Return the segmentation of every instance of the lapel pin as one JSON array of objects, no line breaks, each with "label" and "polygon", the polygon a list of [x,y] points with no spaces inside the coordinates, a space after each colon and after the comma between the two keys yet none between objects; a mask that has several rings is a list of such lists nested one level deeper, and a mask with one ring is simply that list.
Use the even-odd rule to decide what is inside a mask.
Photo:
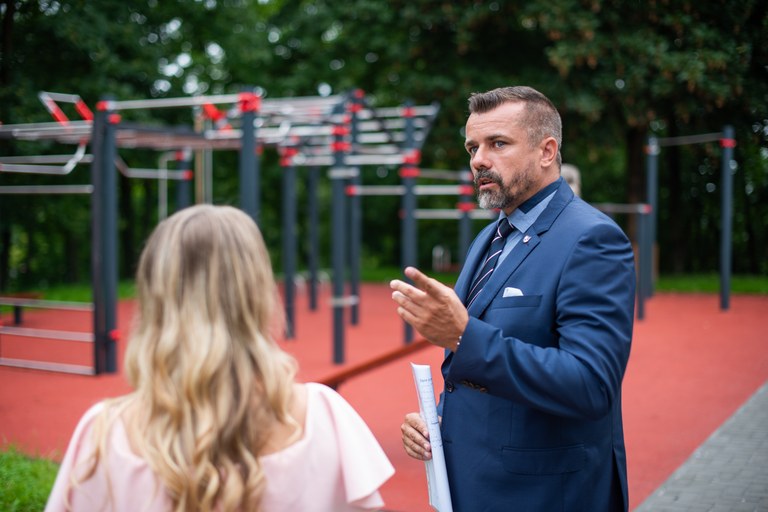
[{"label": "lapel pin", "polygon": [[523,243],[527,244],[531,239],[531,236],[527,235],[525,235],[523,239]]}]

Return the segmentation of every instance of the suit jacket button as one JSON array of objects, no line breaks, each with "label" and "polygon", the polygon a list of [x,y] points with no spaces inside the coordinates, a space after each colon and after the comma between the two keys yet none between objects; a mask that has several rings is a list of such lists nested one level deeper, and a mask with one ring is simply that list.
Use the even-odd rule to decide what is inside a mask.
[{"label": "suit jacket button", "polygon": [[453,382],[449,381],[447,382],[446,383],[446,390],[450,393],[452,393],[454,390],[454,386]]}]

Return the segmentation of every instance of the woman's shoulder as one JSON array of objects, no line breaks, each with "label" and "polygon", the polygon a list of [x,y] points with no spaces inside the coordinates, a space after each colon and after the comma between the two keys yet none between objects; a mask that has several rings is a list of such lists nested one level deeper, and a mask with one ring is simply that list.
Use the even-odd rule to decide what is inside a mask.
[{"label": "woman's shoulder", "polygon": [[307,391],[307,400],[308,404],[321,404],[327,409],[333,412],[343,414],[347,414],[351,413],[357,415],[357,413],[347,400],[334,389],[324,384],[315,382],[309,382],[304,385]]},{"label": "woman's shoulder", "polygon": [[77,425],[70,441],[70,450],[74,449],[82,455],[89,452],[93,452],[99,445],[107,446],[105,457],[117,457],[122,460],[139,461],[143,462],[136,452],[135,439],[139,433],[135,432],[135,424],[131,421],[137,405],[132,394],[119,397],[102,400],[90,406],[82,416]]},{"label": "woman's shoulder", "polygon": [[341,395],[332,388],[324,384],[316,382],[307,382],[300,385],[305,387],[309,395],[325,397],[332,397],[332,399],[341,398]]},{"label": "woman's shoulder", "polygon": [[355,408],[345,398],[332,388],[320,383],[306,383],[308,397],[307,432],[309,436],[313,435],[312,429],[332,429],[335,433],[335,437],[341,442],[348,443],[355,439],[361,442],[378,444],[365,421]]},{"label": "woman's shoulder", "polygon": [[114,399],[102,400],[93,404],[83,413],[78,422],[72,438],[79,438],[91,430],[97,422],[105,420],[113,420],[115,416],[115,406]]}]

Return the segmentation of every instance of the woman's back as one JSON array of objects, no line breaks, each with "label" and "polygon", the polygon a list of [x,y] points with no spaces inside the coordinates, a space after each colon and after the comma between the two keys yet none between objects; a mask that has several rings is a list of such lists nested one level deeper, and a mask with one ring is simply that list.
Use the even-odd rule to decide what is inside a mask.
[{"label": "woman's back", "polygon": [[[261,503],[262,510],[271,512],[290,511],[338,512],[380,508],[384,504],[377,489],[395,472],[385,454],[363,420],[341,396],[324,385],[310,383],[298,386],[298,410],[294,409],[297,417],[302,414],[301,402],[305,407],[303,435],[286,446],[260,457],[266,480],[266,486]],[[136,409],[129,405],[107,406],[102,402],[90,409],[83,417],[72,439],[45,512],[65,510],[65,500],[69,501],[72,510],[91,510],[164,512],[171,508],[171,503],[162,484],[145,460],[135,453],[131,439],[142,432],[131,432],[133,421],[125,415],[127,409]],[[79,478],[94,447],[93,434],[105,418],[109,422],[107,448],[92,477],[75,486],[70,485],[71,477]]]},{"label": "woman's back", "polygon": [[[91,409],[80,422],[70,445],[49,503],[49,510],[59,510],[70,501],[76,510],[152,510],[237,512],[255,510],[294,510],[292,503],[281,509],[275,504],[301,496],[303,487],[326,497],[324,502],[314,498],[302,510],[344,510],[347,502],[369,498],[393,472],[378,444],[352,408],[330,389],[295,384],[296,360],[279,347],[271,334],[280,331],[279,298],[266,245],[256,223],[246,213],[228,206],[198,205],[181,210],[159,224],[145,243],[136,275],[138,309],[125,352],[125,374],[135,392]],[[369,463],[378,469],[370,480],[358,477]],[[349,441],[361,441],[357,451],[346,450]],[[317,432],[317,441],[306,440]],[[300,453],[289,460],[285,454]]]}]

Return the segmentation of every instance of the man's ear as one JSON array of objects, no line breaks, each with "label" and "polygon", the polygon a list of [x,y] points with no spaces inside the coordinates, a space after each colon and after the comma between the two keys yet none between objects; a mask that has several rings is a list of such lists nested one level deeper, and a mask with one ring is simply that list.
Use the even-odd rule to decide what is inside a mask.
[{"label": "man's ear", "polygon": [[552,137],[547,137],[540,143],[541,159],[541,167],[549,167],[555,164],[559,149],[557,141]]}]

